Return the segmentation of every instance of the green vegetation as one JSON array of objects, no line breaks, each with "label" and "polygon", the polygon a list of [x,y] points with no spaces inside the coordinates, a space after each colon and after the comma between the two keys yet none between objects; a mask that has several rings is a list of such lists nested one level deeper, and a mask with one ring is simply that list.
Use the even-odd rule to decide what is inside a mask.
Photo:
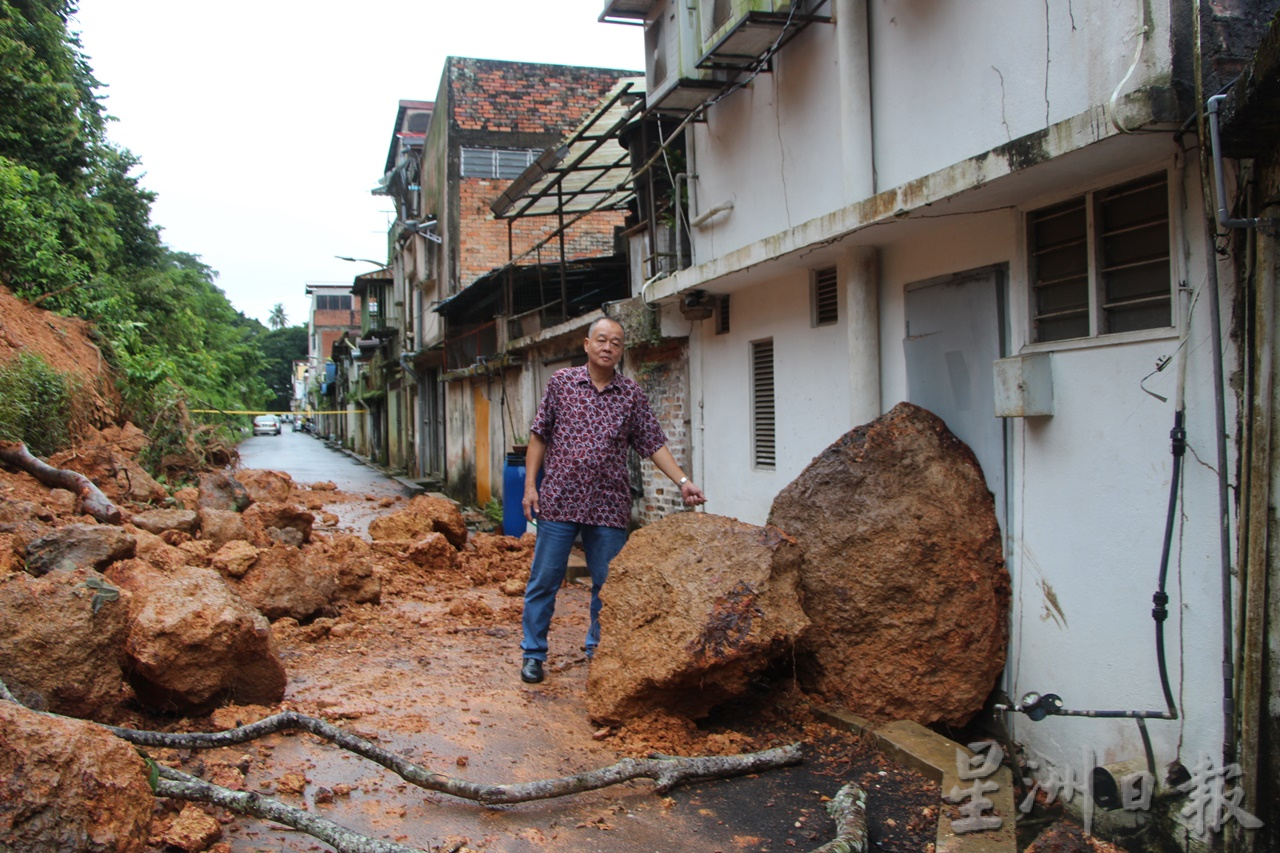
[{"label": "green vegetation", "polygon": [[73,399],[77,389],[73,378],[56,371],[38,356],[23,352],[7,363],[0,363],[0,400],[6,401],[0,408],[0,439],[25,442],[32,454],[47,456],[64,446],[69,438],[69,424],[73,416]]},{"label": "green vegetation", "polygon": [[496,498],[491,498],[481,509],[486,519],[495,525],[501,525],[503,521],[504,510],[502,502]]},{"label": "green vegetation", "polygon": [[[158,445],[147,462],[155,464],[170,450],[192,451],[190,417],[225,427],[222,416],[187,415],[190,409],[261,409],[279,390],[263,359],[267,328],[235,310],[215,283],[216,273],[194,255],[167,248],[150,219],[154,194],[142,188],[134,171],[141,161],[105,139],[106,118],[96,93],[99,85],[67,24],[77,6],[68,0],[0,0],[0,159],[0,282],[23,298],[56,312],[82,317],[95,323],[101,348],[117,372],[127,417],[139,424]],[[48,432],[49,412],[33,400],[24,404],[42,412]],[[282,308],[272,322],[284,321]],[[67,441],[65,433],[48,441]]]}]

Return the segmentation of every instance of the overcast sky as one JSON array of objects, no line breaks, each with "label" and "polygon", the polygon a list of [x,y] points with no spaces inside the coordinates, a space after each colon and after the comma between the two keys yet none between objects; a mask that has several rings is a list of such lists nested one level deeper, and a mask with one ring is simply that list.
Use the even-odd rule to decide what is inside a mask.
[{"label": "overcast sky", "polygon": [[381,177],[399,99],[434,100],[445,56],[456,56],[633,69],[643,69],[643,40],[640,27],[597,23],[604,0],[466,0],[451,2],[244,0],[201,4],[186,0],[83,0],[70,29],[78,32],[96,77],[105,85],[110,138],[142,158],[143,186],[159,194],[152,215],[169,247],[198,255],[219,273],[218,283],[238,310],[265,323],[274,304],[283,302],[290,324],[305,323],[307,282],[345,282],[374,267],[335,260],[334,255],[385,260],[391,201],[369,194]]}]

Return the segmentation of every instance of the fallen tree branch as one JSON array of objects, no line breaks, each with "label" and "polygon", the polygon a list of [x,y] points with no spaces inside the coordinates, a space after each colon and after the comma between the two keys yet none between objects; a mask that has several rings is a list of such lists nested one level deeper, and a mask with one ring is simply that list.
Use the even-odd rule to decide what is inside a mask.
[{"label": "fallen tree branch", "polygon": [[826,804],[826,809],[829,815],[836,823],[836,838],[816,849],[811,853],[863,853],[867,850],[866,805],[866,791],[852,782],[841,788],[833,799]]},{"label": "fallen tree branch", "polygon": [[26,472],[43,484],[52,488],[62,488],[73,492],[78,496],[82,510],[100,522],[118,525],[123,522],[123,514],[120,508],[107,498],[92,481],[80,473],[67,469],[62,469],[51,466],[31,454],[23,442],[0,441],[0,460],[13,467]]},{"label": "fallen tree branch", "polygon": [[167,767],[157,765],[159,776],[153,791],[159,796],[190,801],[211,803],[235,812],[269,820],[297,829],[332,846],[337,853],[426,853],[426,851],[362,835],[323,818],[256,793],[232,790]]},{"label": "fallen tree branch", "polygon": [[121,738],[136,745],[156,748],[205,749],[237,745],[285,730],[303,730],[391,770],[405,780],[422,788],[488,805],[510,804],[557,797],[594,790],[638,778],[654,779],[659,794],[692,780],[732,777],[800,763],[802,756],[799,744],[741,755],[690,757],[657,756],[645,759],[624,759],[610,766],[570,776],[512,785],[495,785],[474,783],[430,771],[376,745],[320,719],[292,712],[282,712],[254,723],[221,732],[180,734],[136,730],[110,726],[104,726]]}]

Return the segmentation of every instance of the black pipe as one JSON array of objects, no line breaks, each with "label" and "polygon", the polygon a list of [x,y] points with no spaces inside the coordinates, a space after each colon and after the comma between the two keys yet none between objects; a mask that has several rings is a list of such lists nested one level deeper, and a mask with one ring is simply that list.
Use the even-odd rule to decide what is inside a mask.
[{"label": "black pipe", "polygon": [[1163,711],[1117,710],[1076,710],[1064,708],[1060,697],[1054,694],[1030,694],[1016,705],[997,705],[996,710],[1011,710],[1026,713],[1035,722],[1049,716],[1072,716],[1102,718],[1134,718],[1138,720],[1150,764],[1151,757],[1148,736],[1142,723],[1144,719],[1177,720],[1178,714],[1168,675],[1163,630],[1168,614],[1167,606],[1169,598],[1165,590],[1176,522],[1179,489],[1186,448],[1185,411],[1179,407],[1175,412],[1174,425],[1170,433],[1173,462],[1165,530],[1158,576],[1158,589],[1153,595],[1152,617],[1155,623],[1156,652],[1159,677],[1167,708]]}]

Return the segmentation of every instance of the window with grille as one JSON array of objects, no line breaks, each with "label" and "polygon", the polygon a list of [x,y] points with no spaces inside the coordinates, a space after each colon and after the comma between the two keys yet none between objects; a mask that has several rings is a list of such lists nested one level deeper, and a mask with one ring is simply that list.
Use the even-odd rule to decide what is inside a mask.
[{"label": "window with grille", "polygon": [[719,335],[728,334],[730,330],[730,296],[727,294],[717,296],[715,307],[715,334]]},{"label": "window with grille", "polygon": [[751,391],[752,395],[751,418],[751,438],[753,467],[760,469],[776,469],[776,416],[774,386],[774,349],[772,339],[751,342]]},{"label": "window with grille", "polygon": [[838,320],[838,281],[836,267],[814,270],[811,280],[811,323],[814,327],[835,324]]},{"label": "window with grille", "polygon": [[347,295],[317,294],[315,298],[316,300],[316,310],[351,310],[352,304],[352,297]]},{"label": "window with grille", "polygon": [[1171,326],[1173,322],[1170,252],[1170,224],[1167,176],[1160,173],[1063,202],[1031,213],[1028,218],[1030,273],[1035,341],[1052,341]]},{"label": "window with grille", "polygon": [[492,178],[512,180],[517,177],[540,156],[542,150],[522,149],[504,149],[470,148],[464,147],[461,152],[461,177]]}]

